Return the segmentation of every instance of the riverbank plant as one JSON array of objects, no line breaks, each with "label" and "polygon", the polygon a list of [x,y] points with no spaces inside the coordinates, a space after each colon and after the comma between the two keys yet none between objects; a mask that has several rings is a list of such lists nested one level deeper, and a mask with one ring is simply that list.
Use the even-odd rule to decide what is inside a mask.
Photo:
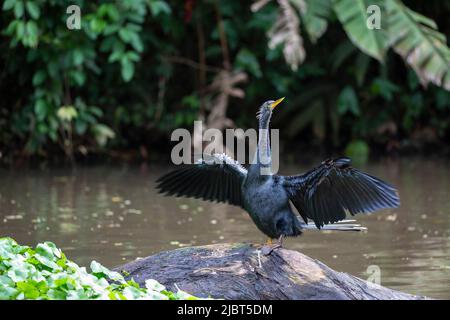
[{"label": "riverbank plant", "polygon": [[144,287],[139,286],[134,280],[125,280],[120,273],[112,271],[95,261],[90,264],[90,271],[69,260],[63,252],[52,242],[39,243],[35,248],[20,245],[10,237],[0,238],[0,300],[13,300],[36,299],[53,300],[82,300],[89,299],[112,300],[193,300],[197,298],[181,290],[174,292],[169,291],[160,283],[152,279],[147,280]]},{"label": "riverbank plant", "polygon": [[[27,159],[45,159],[51,162],[65,158],[79,162],[108,156],[121,159],[158,159],[171,152],[170,135],[177,127],[192,130],[193,120],[204,120],[204,126],[220,129],[254,127],[256,109],[265,100],[286,96],[286,103],[274,121],[274,126],[286,128],[280,132],[284,150],[320,149],[329,154],[333,151],[340,153],[356,141],[366,149],[392,154],[403,151],[443,152],[450,138],[450,52],[446,35],[450,34],[450,1],[390,0],[274,0],[236,1],[215,0],[199,1],[189,0],[177,1],[155,0],[107,1],[4,0],[1,5],[0,34],[0,164],[21,164]],[[69,6],[79,6],[80,29],[67,28]]]}]

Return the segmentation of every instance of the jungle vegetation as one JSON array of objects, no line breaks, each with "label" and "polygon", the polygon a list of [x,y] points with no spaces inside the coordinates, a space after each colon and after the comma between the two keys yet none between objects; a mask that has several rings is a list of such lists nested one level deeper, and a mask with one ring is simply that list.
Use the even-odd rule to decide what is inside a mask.
[{"label": "jungle vegetation", "polygon": [[199,299],[179,289],[175,292],[168,291],[163,285],[153,279],[146,280],[145,287],[141,287],[133,279],[125,280],[124,275],[116,271],[112,271],[95,261],[90,264],[90,272],[68,259],[64,253],[51,242],[38,243],[35,248],[18,244],[14,239],[7,237],[0,237],[0,300],[142,300],[196,300]]},{"label": "jungle vegetation", "polygon": [[[41,158],[81,159],[94,155],[123,155],[127,158],[154,158],[170,148],[170,132],[181,126],[191,129],[193,120],[203,119],[209,128],[254,127],[257,107],[265,100],[286,96],[286,103],[274,119],[274,127],[280,127],[282,142],[320,150],[345,150],[349,153],[374,149],[387,154],[410,148],[415,150],[428,146],[445,145],[449,138],[450,102],[450,52],[446,37],[450,30],[450,1],[388,0],[259,0],[254,2],[215,0],[132,0],[108,1],[4,0],[2,7],[0,54],[0,162],[13,163],[20,159]],[[81,8],[81,30],[69,30],[67,8],[74,3]],[[380,28],[368,28],[367,22],[375,11],[367,8],[375,3],[380,10]]]}]

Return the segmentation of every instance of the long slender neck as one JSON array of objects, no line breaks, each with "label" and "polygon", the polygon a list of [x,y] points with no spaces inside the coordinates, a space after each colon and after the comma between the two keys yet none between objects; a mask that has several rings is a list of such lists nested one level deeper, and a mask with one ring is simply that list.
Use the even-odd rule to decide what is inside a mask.
[{"label": "long slender neck", "polygon": [[255,157],[256,161],[254,161],[254,170],[258,169],[258,175],[267,175],[267,176],[271,175],[271,165],[272,163],[271,158],[270,139],[269,132],[270,114],[262,115],[259,120],[259,132],[258,145],[255,153]]}]

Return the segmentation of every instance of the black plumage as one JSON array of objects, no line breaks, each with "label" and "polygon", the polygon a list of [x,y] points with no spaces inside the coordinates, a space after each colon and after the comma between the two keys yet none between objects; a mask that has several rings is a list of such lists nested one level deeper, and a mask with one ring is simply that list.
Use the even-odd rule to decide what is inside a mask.
[{"label": "black plumage", "polygon": [[[200,160],[195,164],[182,167],[163,176],[157,180],[157,187],[162,194],[198,198],[205,200],[222,202],[241,207],[249,213],[253,221],[262,232],[271,238],[281,238],[285,236],[298,236],[304,229],[349,230],[363,230],[359,225],[344,221],[348,215],[352,216],[358,213],[370,213],[381,209],[398,207],[400,203],[396,189],[387,183],[375,177],[351,167],[349,158],[342,158],[326,160],[317,167],[301,175],[285,176],[270,174],[263,170],[271,167],[270,144],[268,131],[272,111],[283,99],[275,101],[267,101],[260,108],[258,115],[260,134],[254,163],[247,170],[237,162],[223,154],[216,154]],[[290,201],[298,211],[302,221],[292,209]]]}]

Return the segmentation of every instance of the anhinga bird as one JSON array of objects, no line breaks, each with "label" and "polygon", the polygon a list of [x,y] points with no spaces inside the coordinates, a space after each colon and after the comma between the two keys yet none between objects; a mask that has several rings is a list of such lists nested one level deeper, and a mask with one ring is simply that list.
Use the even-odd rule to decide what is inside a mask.
[{"label": "anhinga bird", "polygon": [[[352,230],[359,231],[363,229],[360,225],[348,223],[354,220],[345,220],[347,214],[368,213],[381,209],[398,207],[400,203],[396,189],[380,179],[351,167],[349,158],[342,158],[325,160],[317,167],[303,174],[290,176],[275,175],[270,173],[271,155],[268,130],[272,111],[284,98],[274,101],[270,100],[262,104],[258,113],[259,127],[258,145],[255,156],[256,160],[247,170],[236,161],[224,154],[214,154],[209,160],[201,159],[194,165],[189,165],[168,173],[157,180],[159,192],[171,195],[198,198],[205,200],[223,202],[242,207],[247,211],[259,230],[269,237],[270,245],[272,239],[279,239],[278,243],[270,248],[281,246],[283,237],[300,235],[303,229],[316,229],[347,231]],[[303,221],[292,210],[290,202],[296,207]],[[331,225],[337,222],[343,223]]]}]

